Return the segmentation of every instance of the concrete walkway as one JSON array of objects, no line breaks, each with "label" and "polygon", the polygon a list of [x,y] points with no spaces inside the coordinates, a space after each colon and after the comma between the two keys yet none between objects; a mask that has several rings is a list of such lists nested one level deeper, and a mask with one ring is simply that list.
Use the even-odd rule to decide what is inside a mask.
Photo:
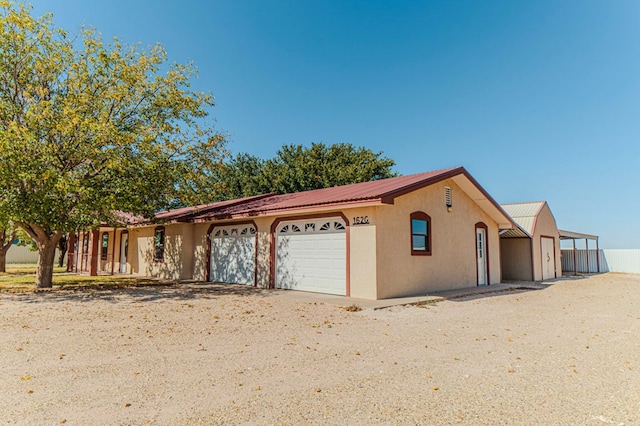
[{"label": "concrete walkway", "polygon": [[364,309],[381,309],[396,306],[425,303],[431,303],[440,301],[485,294],[518,289],[526,289],[535,290],[543,288],[547,286],[541,283],[525,282],[515,282],[511,283],[503,283],[486,286],[452,290],[431,293],[423,296],[416,296],[377,300],[371,300],[349,297],[308,292],[291,290],[270,290],[267,296],[281,299],[312,303],[323,303],[332,305],[345,306],[356,305]]}]

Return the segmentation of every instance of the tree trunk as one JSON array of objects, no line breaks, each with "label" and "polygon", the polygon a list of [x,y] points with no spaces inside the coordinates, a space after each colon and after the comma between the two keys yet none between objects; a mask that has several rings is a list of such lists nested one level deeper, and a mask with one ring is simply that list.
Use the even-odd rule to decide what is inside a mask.
[{"label": "tree trunk", "polygon": [[65,233],[61,238],[58,244],[59,254],[58,265],[61,269],[64,265],[65,255],[66,255],[68,248],[68,237]]},{"label": "tree trunk", "polygon": [[35,224],[25,223],[18,223],[33,240],[37,244],[39,254],[38,259],[35,282],[36,288],[52,288],[53,272],[55,257],[55,249],[63,234],[61,231],[52,231]]},{"label": "tree trunk", "polygon": [[53,272],[55,257],[55,250],[57,246],[57,239],[52,238],[39,245],[38,254],[39,252],[36,274],[36,288],[52,288],[53,280]]},{"label": "tree trunk", "polygon": [[9,249],[12,247],[13,241],[15,238],[15,232],[11,233],[7,238],[6,231],[2,231],[0,234],[0,272],[6,272],[6,255]]}]

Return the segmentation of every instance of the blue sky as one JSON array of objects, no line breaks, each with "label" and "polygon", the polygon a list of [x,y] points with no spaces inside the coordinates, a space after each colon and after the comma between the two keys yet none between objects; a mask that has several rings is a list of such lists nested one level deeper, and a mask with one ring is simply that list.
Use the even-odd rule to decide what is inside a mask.
[{"label": "blue sky", "polygon": [[106,39],[116,36],[127,43],[164,44],[171,61],[196,63],[200,73],[194,87],[214,94],[217,105],[212,111],[219,129],[230,133],[230,150],[271,158],[282,144],[300,144],[345,142],[383,152],[397,162],[396,171],[406,174],[462,165],[501,203],[547,200],[561,229],[600,235],[601,248],[640,248],[640,227],[637,222],[640,203],[640,1],[518,1],[278,1],[54,0],[37,0],[33,2],[35,14],[52,11],[57,25],[73,32],[83,24],[96,27]]}]

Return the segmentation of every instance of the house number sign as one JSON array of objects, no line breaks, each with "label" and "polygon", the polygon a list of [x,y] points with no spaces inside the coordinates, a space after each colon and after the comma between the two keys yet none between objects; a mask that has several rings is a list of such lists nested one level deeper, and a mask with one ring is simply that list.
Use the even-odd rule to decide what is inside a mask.
[{"label": "house number sign", "polygon": [[353,222],[352,220],[353,225],[357,225],[368,224],[370,223],[369,220],[368,216],[355,216],[357,217],[353,217]]}]

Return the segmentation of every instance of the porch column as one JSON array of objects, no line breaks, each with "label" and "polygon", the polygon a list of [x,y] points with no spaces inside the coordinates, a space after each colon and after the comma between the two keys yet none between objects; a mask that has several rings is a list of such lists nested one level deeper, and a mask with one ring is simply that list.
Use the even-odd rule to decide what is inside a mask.
[{"label": "porch column", "polygon": [[98,271],[99,245],[100,241],[100,234],[99,230],[92,230],[90,234],[89,247],[90,245],[88,264],[89,262],[89,276],[96,276]]},{"label": "porch column", "polygon": [[67,250],[68,248],[67,256],[68,256],[67,260],[67,264],[66,271],[69,272],[73,271],[73,269],[75,262],[75,251],[74,247],[76,240],[75,236],[75,232],[73,233],[69,233],[68,243]]},{"label": "porch column", "polygon": [[600,269],[599,250],[599,238],[596,238],[596,250],[597,258],[596,256],[597,266],[597,272],[600,273]]},{"label": "porch column", "polygon": [[82,272],[82,261],[84,242],[84,232],[78,232],[77,236],[78,240],[76,254],[76,268],[75,272],[80,273]]},{"label": "porch column", "polygon": [[577,276],[577,261],[576,246],[576,242],[575,238],[572,238],[573,252],[574,273],[574,276]]},{"label": "porch column", "polygon": [[112,246],[111,266],[111,275],[114,275],[115,255],[116,239],[117,231],[117,227],[114,227],[113,233]]},{"label": "porch column", "polygon": [[589,260],[589,253],[588,238],[585,239],[586,253],[586,265],[587,273],[590,273]]}]

